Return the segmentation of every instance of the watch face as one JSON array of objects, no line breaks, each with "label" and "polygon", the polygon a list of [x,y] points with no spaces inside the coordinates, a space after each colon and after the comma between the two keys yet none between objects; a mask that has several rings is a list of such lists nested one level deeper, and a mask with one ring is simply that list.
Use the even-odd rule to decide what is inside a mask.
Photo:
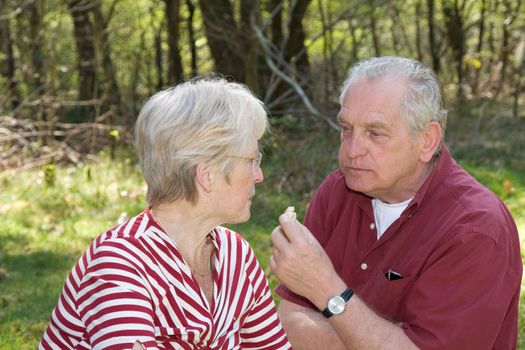
[{"label": "watch face", "polygon": [[335,315],[342,313],[345,310],[346,304],[345,300],[341,297],[339,296],[335,296],[329,300],[327,307],[330,312]]}]

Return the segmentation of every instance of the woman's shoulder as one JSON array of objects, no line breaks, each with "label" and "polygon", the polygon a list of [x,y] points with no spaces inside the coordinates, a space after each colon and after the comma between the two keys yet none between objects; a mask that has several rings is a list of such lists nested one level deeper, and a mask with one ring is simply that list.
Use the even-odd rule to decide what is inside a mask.
[{"label": "woman's shoulder", "polygon": [[224,249],[228,251],[239,249],[243,252],[244,255],[252,255],[253,250],[249,243],[242,235],[235,231],[226,227],[221,226],[217,226],[213,231],[214,238],[220,250]]},{"label": "woman's shoulder", "polygon": [[247,244],[247,243],[246,239],[241,236],[240,234],[233,230],[226,227],[221,226],[217,226],[213,231],[213,232],[217,238],[223,240],[232,241],[243,244]]},{"label": "woman's shoulder", "polygon": [[103,251],[105,255],[127,255],[127,252],[137,252],[137,249],[144,245],[141,242],[148,233],[151,225],[145,212],[143,212],[135,216],[122,220],[116,225],[104,232],[94,239],[89,248],[95,256],[98,252]]}]

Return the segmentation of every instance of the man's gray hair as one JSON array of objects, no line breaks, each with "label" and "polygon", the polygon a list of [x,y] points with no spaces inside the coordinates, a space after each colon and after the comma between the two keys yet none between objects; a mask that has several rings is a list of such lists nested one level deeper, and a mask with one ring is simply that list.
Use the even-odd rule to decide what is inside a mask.
[{"label": "man's gray hair", "polygon": [[253,95],[244,85],[219,78],[193,79],[192,80],[156,93],[145,104],[139,114],[135,127],[135,145],[139,155],[142,172],[148,186],[146,200],[152,205],[183,199],[196,204],[198,194],[195,183],[195,169],[198,163],[206,161],[224,173],[228,182],[230,178],[232,156],[241,156],[253,142],[260,139],[268,127],[268,119],[266,110],[262,102]]},{"label": "man's gray hair", "polygon": [[352,67],[344,84],[339,99],[341,106],[345,97],[352,85],[361,81],[375,81],[390,78],[400,78],[400,84],[407,82],[408,86],[400,107],[400,116],[406,120],[413,134],[424,129],[432,121],[438,122],[442,129],[442,140],[443,140],[447,119],[447,112],[444,108],[441,93],[441,88],[434,71],[417,61],[405,58],[393,56],[388,56],[384,57],[376,57],[365,60],[358,63]]}]

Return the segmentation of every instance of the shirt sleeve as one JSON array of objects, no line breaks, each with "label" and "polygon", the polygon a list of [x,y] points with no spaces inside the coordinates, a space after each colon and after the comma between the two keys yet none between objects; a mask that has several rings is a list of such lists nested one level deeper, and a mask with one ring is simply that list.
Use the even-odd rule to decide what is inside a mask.
[{"label": "shirt sleeve", "polygon": [[132,263],[108,246],[100,246],[88,267],[80,289],[77,307],[79,314],[86,327],[90,343],[93,349],[130,349],[137,340],[147,349],[157,349],[154,330],[152,302],[141,277]]},{"label": "shirt sleeve", "polygon": [[407,320],[401,325],[408,337],[418,346],[423,349],[479,349],[486,348],[488,344],[494,344],[496,336],[509,308],[508,302],[516,292],[516,283],[509,283],[509,255],[505,247],[486,235],[470,232],[465,234],[460,234],[436,251],[430,256],[428,266],[418,278],[406,299]]},{"label": "shirt sleeve", "polygon": [[248,251],[246,259],[247,275],[252,284],[254,295],[254,302],[251,306],[245,318],[240,332],[241,340],[241,347],[244,349],[291,349],[285,332],[278,317],[275,306],[267,280],[263,270],[260,266],[252,249],[248,245]]}]

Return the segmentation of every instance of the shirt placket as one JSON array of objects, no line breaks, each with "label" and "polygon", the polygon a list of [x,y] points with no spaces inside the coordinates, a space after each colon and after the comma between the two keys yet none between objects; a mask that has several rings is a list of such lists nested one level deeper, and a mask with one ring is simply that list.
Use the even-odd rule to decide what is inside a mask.
[{"label": "shirt placket", "polygon": [[363,285],[368,281],[382,259],[381,249],[386,243],[392,239],[395,239],[395,235],[399,230],[408,220],[412,218],[417,207],[416,202],[407,208],[401,215],[385,232],[379,240],[377,238],[377,227],[374,221],[371,209],[366,206],[362,206],[362,210],[364,211],[363,220],[360,233],[368,237],[364,241],[365,247],[361,250],[366,252],[361,258],[357,266],[352,273],[352,275],[357,276],[357,285]]}]

